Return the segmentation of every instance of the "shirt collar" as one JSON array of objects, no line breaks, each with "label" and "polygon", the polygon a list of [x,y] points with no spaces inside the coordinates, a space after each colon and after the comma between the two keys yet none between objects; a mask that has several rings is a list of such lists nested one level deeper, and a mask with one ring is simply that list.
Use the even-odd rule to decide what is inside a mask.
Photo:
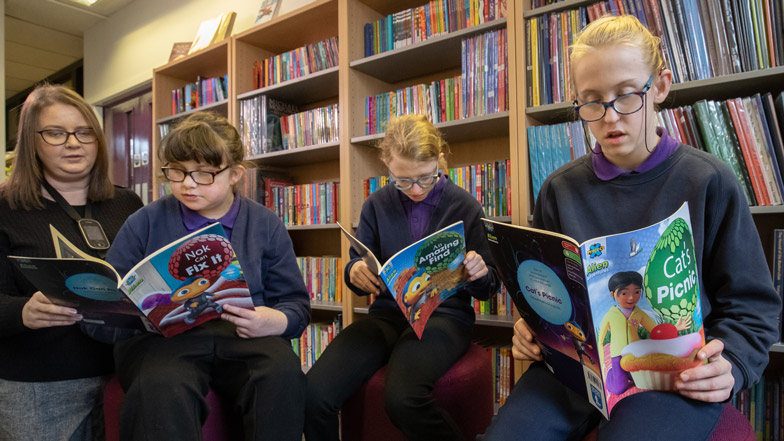
[{"label": "shirt collar", "polygon": [[598,178],[604,181],[608,181],[622,175],[629,175],[633,173],[642,173],[652,169],[668,158],[679,146],[680,142],[670,136],[663,127],[657,127],[656,132],[660,137],[660,140],[651,154],[644,162],[631,171],[627,171],[618,167],[607,159],[601,152],[601,147],[599,143],[596,143],[591,156],[594,172]]},{"label": "shirt collar", "polygon": [[229,210],[225,215],[218,219],[209,219],[201,215],[197,212],[188,208],[184,204],[180,203],[180,209],[184,225],[188,231],[195,231],[216,222],[220,222],[224,228],[232,229],[238,215],[240,200],[239,194],[235,192],[234,196],[234,200]]}]

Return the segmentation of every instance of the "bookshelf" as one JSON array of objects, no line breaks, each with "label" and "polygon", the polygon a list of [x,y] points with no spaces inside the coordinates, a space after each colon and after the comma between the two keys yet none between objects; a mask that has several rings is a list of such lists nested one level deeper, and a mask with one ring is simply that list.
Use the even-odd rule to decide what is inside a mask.
[{"label": "bookshelf", "polygon": [[[668,99],[659,107],[666,108],[673,108],[692,104],[702,99],[719,100],[750,96],[756,93],[781,93],[784,82],[784,64],[780,59],[775,66],[722,75],[718,75],[705,79],[689,81],[683,80],[673,84]],[[536,106],[530,106],[525,86],[530,83],[531,70],[527,70],[525,48],[518,55],[517,78],[518,84],[525,89],[518,95],[518,106],[520,110],[521,120],[517,127],[520,164],[518,168],[518,179],[524,182],[529,181],[530,170],[527,163],[527,152],[528,140],[526,128],[530,126],[548,125],[575,120],[570,97],[561,102]],[[772,264],[773,252],[773,228],[781,228],[784,223],[784,205],[776,206],[751,206],[750,210],[754,218],[768,262]],[[532,44],[525,34],[525,21],[540,16],[595,4],[596,0],[567,0],[534,9],[530,8],[531,0],[515,0],[516,9],[522,12],[522,20],[516,21],[521,38],[516,39],[526,48]],[[774,378],[781,378],[784,364],[784,344],[778,342],[770,350],[770,363],[764,375]],[[522,204],[522,214],[530,224],[532,218],[534,199],[532,192],[521,183],[517,190],[521,192]],[[727,57],[726,52],[719,55]]]},{"label": "bookshelf", "polygon": [[163,124],[173,124],[198,110],[211,110],[231,119],[231,108],[229,99],[217,102],[188,111],[176,113],[172,113],[172,90],[183,88],[186,84],[195,82],[199,76],[209,78],[228,75],[230,96],[233,86],[232,82],[231,49],[231,39],[226,39],[209,47],[182,58],[176,60],[153,70],[152,90],[153,96],[152,102],[154,123],[152,140],[153,144],[152,157],[153,179],[152,186],[154,199],[160,197],[160,186],[164,180],[160,170],[161,165],[156,154],[161,138],[159,127]]},{"label": "bookshelf", "polygon": [[[301,112],[339,103],[339,66],[328,68],[258,88],[253,78],[253,66],[255,62],[276,57],[299,48],[338,36],[338,2],[334,0],[318,0],[301,8],[235,35],[232,39],[233,45],[234,90],[230,104],[233,117],[232,121],[239,129],[241,113],[240,104],[243,100],[262,95],[295,105]],[[333,141],[324,143],[248,156],[257,166],[283,172],[296,185],[339,181],[341,167],[341,141]],[[303,257],[341,257],[341,232],[335,223],[307,225],[286,225],[294,246],[296,256]],[[313,322],[332,321],[343,311],[343,303],[314,298],[311,303],[313,314]],[[343,286],[343,297],[346,290]]]}]

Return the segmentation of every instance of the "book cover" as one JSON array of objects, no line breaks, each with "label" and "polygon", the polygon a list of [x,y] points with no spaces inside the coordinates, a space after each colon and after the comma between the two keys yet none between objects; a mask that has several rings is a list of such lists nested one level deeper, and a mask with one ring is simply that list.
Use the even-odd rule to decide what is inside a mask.
[{"label": "book cover", "polygon": [[354,250],[359,254],[370,270],[379,276],[408,320],[416,334],[420,339],[427,321],[438,305],[461,289],[468,281],[468,275],[462,263],[466,254],[463,222],[459,221],[440,230],[416,242],[401,250],[382,264],[370,250],[342,226],[338,224]]},{"label": "book cover", "polygon": [[123,277],[109,263],[85,254],[69,243],[58,233],[52,235],[59,258],[38,258],[9,256],[10,260],[25,277],[55,304],[73,307],[82,314],[86,323],[122,327],[141,328],[140,321],[146,329],[170,337],[219,316],[225,303],[250,309],[254,306],[239,263],[220,223],[215,223],[176,240],[143,259]]},{"label": "book cover", "polygon": [[225,38],[230,35],[236,16],[236,12],[231,12],[223,13],[212,19],[206,20],[200,24],[199,28],[190,48],[187,54],[191,54],[207,47],[214,43],[221,41]]},{"label": "book cover", "polygon": [[275,18],[279,15],[281,4],[283,0],[262,0],[260,7],[253,25],[258,25],[266,22],[271,20]]},{"label": "book cover", "polygon": [[699,365],[696,355],[704,343],[700,294],[688,206],[685,202],[674,214],[656,224],[637,230],[588,240],[580,244],[565,235],[483,219],[492,255],[500,275],[522,317],[534,332],[545,362],[556,377],[588,400],[607,418],[616,403],[627,396],[646,390],[673,390],[675,380],[681,371]]}]

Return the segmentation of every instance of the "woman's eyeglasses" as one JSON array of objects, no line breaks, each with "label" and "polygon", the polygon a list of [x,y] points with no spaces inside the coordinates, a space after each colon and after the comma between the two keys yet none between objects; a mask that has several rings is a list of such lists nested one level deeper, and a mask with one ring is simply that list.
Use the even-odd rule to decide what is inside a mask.
[{"label": "woman's eyeglasses", "polygon": [[601,119],[605,116],[607,108],[612,108],[617,113],[623,115],[633,114],[643,108],[645,96],[652,84],[653,74],[648,80],[640,92],[633,92],[621,95],[609,102],[597,101],[589,102],[581,105],[577,105],[577,100],[574,101],[575,109],[578,115],[583,121],[590,122],[597,121]]},{"label": "woman's eyeglasses", "polygon": [[393,186],[399,190],[407,190],[411,188],[415,184],[419,185],[419,187],[425,189],[430,187],[434,185],[437,181],[439,176],[436,169],[435,174],[419,177],[418,179],[396,178],[390,173],[390,182]]},{"label": "woman's eyeglasses", "polygon": [[97,141],[97,134],[91,129],[82,129],[72,132],[55,129],[39,130],[36,133],[40,134],[43,140],[48,144],[54,146],[59,146],[64,144],[68,141],[69,137],[73,135],[78,142],[85,144],[93,143]]},{"label": "woman's eyeglasses", "polygon": [[209,185],[213,183],[216,175],[230,168],[230,165],[224,168],[215,172],[197,170],[193,171],[185,171],[177,168],[169,167],[162,167],[161,169],[167,180],[174,182],[183,182],[186,176],[190,176],[193,181],[197,184],[204,185]]}]

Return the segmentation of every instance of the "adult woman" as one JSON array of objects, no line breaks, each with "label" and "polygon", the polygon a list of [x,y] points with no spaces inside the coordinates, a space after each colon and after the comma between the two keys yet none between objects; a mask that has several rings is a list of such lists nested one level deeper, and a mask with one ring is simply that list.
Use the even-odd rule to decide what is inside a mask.
[{"label": "adult woman", "polygon": [[[112,186],[108,176],[108,153],[105,139],[91,107],[76,93],[62,86],[41,85],[27,97],[21,112],[16,149],[17,156],[11,176],[0,188],[0,361],[0,439],[82,440],[103,437],[100,413],[102,377],[112,371],[111,346],[94,341],[83,334],[78,323],[82,318],[75,309],[54,305],[10,265],[8,255],[55,257],[55,252],[50,230],[50,224],[73,244],[97,256],[99,252],[90,248],[77,223],[69,214],[68,206],[76,210],[73,216],[90,217],[100,223],[108,239],[112,240],[125,219],[143,204],[133,192]],[[56,201],[58,193],[62,198],[62,204]]]}]

